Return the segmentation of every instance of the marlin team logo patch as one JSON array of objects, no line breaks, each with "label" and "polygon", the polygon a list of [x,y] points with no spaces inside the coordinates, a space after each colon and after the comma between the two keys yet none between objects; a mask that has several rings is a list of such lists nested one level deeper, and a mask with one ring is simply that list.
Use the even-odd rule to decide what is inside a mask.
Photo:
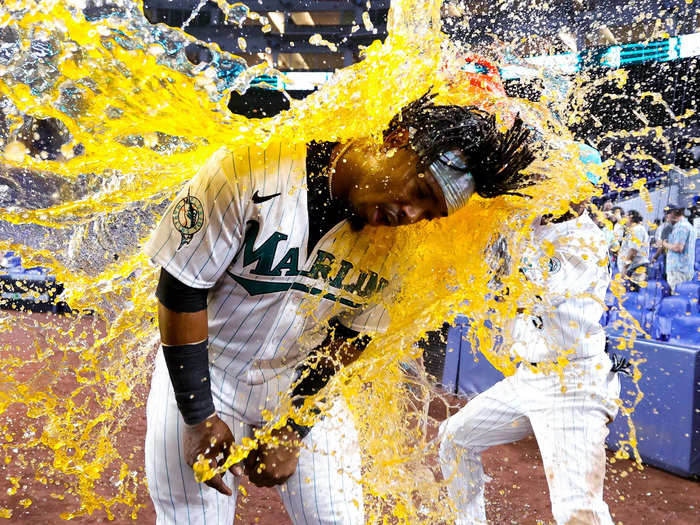
[{"label": "marlin team logo patch", "polygon": [[554,257],[553,257],[549,259],[548,267],[549,273],[554,274],[552,273],[557,273],[561,268],[561,262],[558,258]]},{"label": "marlin team logo patch", "polygon": [[172,218],[174,226],[181,234],[181,241],[178,250],[190,242],[195,234],[202,228],[204,220],[204,211],[201,201],[197,198],[190,195],[188,190],[188,195],[179,201],[174,208],[172,214]]}]

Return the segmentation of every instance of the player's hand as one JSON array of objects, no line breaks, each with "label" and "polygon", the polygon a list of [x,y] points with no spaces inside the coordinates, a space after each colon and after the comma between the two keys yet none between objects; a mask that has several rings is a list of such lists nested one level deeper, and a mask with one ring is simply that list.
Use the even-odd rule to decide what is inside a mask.
[{"label": "player's hand", "polygon": [[[186,462],[192,467],[202,454],[208,460],[212,468],[222,464],[230,453],[230,449],[234,442],[233,436],[228,426],[215,414],[197,425],[184,425],[183,440],[183,449]],[[213,488],[225,495],[232,495],[231,489],[223,482],[221,474],[217,474],[205,482],[208,486]],[[239,462],[228,469],[236,476],[243,476],[243,466]]]},{"label": "player's hand", "polygon": [[[283,483],[296,471],[299,454],[299,436],[286,426],[272,431],[273,443],[261,443],[256,450],[251,451],[245,461],[246,472],[251,482],[259,487],[272,487]],[[277,444],[273,441],[276,437]]]}]

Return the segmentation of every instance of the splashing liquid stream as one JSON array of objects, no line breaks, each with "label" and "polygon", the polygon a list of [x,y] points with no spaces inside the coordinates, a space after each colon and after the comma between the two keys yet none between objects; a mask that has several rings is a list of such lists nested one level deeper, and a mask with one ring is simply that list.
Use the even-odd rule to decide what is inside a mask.
[{"label": "splashing liquid stream", "polygon": [[[33,235],[31,242],[0,240],[0,249],[20,252],[25,266],[46,266],[65,287],[63,298],[77,314],[62,321],[47,316],[33,322],[47,334],[43,347],[23,349],[20,359],[12,342],[3,345],[0,415],[14,409],[35,422],[32,438],[7,432],[2,447],[8,468],[60,481],[63,493],[75,496],[77,503],[62,516],[66,519],[103,509],[109,517],[124,512],[138,515],[138,492],[145,490],[139,453],[125,454],[117,443],[136,411],[142,411],[158,340],[154,289],[157,273],[140,249],[165,205],[215,150],[284,141],[292,144],[363,137],[380,138],[383,129],[402,106],[432,89],[441,103],[476,104],[495,111],[505,126],[515,101],[492,98],[460,81],[460,54],[439,30],[440,1],[406,0],[392,2],[387,40],[366,47],[362,61],[339,72],[322,88],[274,118],[251,120],[230,114],[211,74],[194,70],[181,59],[182,48],[192,39],[176,30],[148,24],[137,7],[128,4],[121,13],[86,22],[79,1],[22,1],[6,1],[0,14],[0,24],[16,34],[14,55],[1,63],[0,96],[10,102],[3,147],[5,170],[13,174],[21,169],[56,188],[57,198],[38,206],[27,198],[0,210],[3,221]],[[431,523],[450,515],[450,506],[424,460],[436,450],[428,438],[426,412],[418,409],[439,393],[423,372],[407,377],[404,364],[421,357],[414,342],[460,312],[471,318],[470,343],[507,375],[516,368],[506,349],[496,344],[490,321],[514,317],[516,300],[539,292],[514,274],[504,277],[514,301],[497,302],[487,285],[493,276],[483,254],[497,232],[517,246],[534,217],[558,212],[598,191],[586,183],[581,165],[564,149],[531,167],[551,177],[528,191],[532,199],[508,197],[486,200],[475,197],[464,209],[449,218],[398,229],[382,229],[376,236],[376,251],[392,245],[391,263],[401,278],[400,294],[386,307],[392,320],[387,334],[377,335],[360,360],[333,378],[328,390],[347,399],[361,438],[367,523],[381,522],[387,512],[401,523]],[[23,115],[61,120],[68,138],[58,159],[44,159],[29,153],[17,137]],[[518,100],[519,111],[552,142],[572,139],[544,105]],[[53,52],[37,60],[38,74],[52,77],[46,85],[20,74],[36,40],[47,43]],[[256,438],[239,444],[229,462],[240,460],[291,408],[285,399]],[[221,3],[229,23],[240,25],[252,13],[245,5]],[[264,65],[245,69],[233,86],[243,91],[251,78],[271,71]],[[18,329],[18,316],[0,316],[0,333]],[[34,450],[48,451],[49,460],[23,467]],[[634,339],[636,321],[625,316],[625,344]],[[570,119],[586,109],[579,90]],[[210,44],[211,49],[234,65],[242,62]],[[625,451],[636,449],[634,428],[630,433]],[[610,73],[623,85],[627,80],[621,69]],[[308,404],[298,417],[312,419]],[[111,475],[108,493],[99,483]],[[204,468],[197,473],[202,479],[213,474]],[[612,289],[621,296],[623,287],[617,282]],[[636,359],[635,382],[641,377]],[[622,407],[628,416],[634,407]]]}]

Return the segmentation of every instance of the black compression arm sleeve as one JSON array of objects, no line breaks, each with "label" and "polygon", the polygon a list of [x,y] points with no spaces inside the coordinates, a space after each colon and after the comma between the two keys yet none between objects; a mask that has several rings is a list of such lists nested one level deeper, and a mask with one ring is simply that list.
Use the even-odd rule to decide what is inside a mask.
[{"label": "black compression arm sleeve", "polygon": [[160,276],[156,291],[156,296],[164,307],[175,312],[197,312],[207,308],[207,302],[208,290],[191,287],[181,282],[161,268]]},{"label": "black compression arm sleeve", "polygon": [[186,424],[195,425],[203,421],[216,412],[211,392],[207,340],[199,343],[182,345],[163,345],[163,353],[170,377],[179,411],[180,411]]}]

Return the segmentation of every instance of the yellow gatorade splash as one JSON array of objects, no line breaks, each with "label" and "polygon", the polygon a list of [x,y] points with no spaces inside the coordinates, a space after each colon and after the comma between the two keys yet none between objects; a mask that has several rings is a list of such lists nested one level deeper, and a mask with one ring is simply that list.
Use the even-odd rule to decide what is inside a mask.
[{"label": "yellow gatorade splash", "polygon": [[[17,33],[18,53],[28,50],[31,38],[47,42],[56,51],[41,66],[52,80],[45,90],[7,74],[20,68],[19,62],[1,66],[0,89],[9,128],[1,148],[6,169],[28,169],[36,180],[57,190],[36,205],[24,201],[0,211],[2,219],[27,232],[31,242],[20,238],[0,242],[0,249],[20,252],[25,266],[47,266],[65,287],[63,298],[76,313],[75,318],[35,321],[48,335],[44,346],[13,356],[19,349],[10,342],[1,351],[3,385],[0,391],[0,414],[18,413],[35,421],[33,432],[9,431],[1,444],[8,470],[33,479],[60,481],[60,491],[73,497],[63,517],[67,519],[102,509],[109,515],[129,513],[136,519],[138,493],[144,491],[141,443],[126,447],[118,440],[143,410],[158,339],[154,290],[157,273],[140,249],[166,204],[216,150],[283,141],[293,144],[364,137],[381,138],[382,131],[403,106],[432,89],[439,103],[476,104],[496,112],[505,127],[516,112],[558,146],[528,169],[543,175],[543,181],[525,192],[532,198],[504,197],[487,200],[474,197],[464,209],[446,219],[395,229],[378,228],[374,239],[377,252],[392,245],[391,264],[401,283],[386,306],[392,322],[386,334],[376,335],[360,360],[334,377],[328,389],[347,399],[360,434],[367,523],[380,522],[391,514],[398,523],[435,523],[450,515],[450,507],[425,459],[435,451],[428,439],[425,404],[436,391],[422,372],[408,376],[405,369],[422,354],[415,344],[425,333],[464,313],[473,321],[469,339],[497,368],[511,374],[515,366],[506,349],[497,348],[486,322],[515,316],[515,299],[537,292],[514,273],[503,277],[514,301],[497,302],[487,284],[494,275],[484,254],[497,233],[505,236],[513,247],[524,238],[527,226],[543,213],[557,213],[598,192],[588,183],[569,134],[544,105],[489,96],[459,81],[460,55],[440,31],[440,0],[399,0],[392,2],[386,41],[369,45],[360,63],[337,72],[324,87],[274,118],[251,120],[231,114],[209,78],[173,66],[168,40],[146,39],[130,15],[85,21],[80,0],[10,0],[0,10],[0,25]],[[70,139],[61,149],[61,159],[43,159],[30,153],[16,137],[23,115],[61,120]],[[275,425],[280,426],[290,407],[288,400],[280,400],[280,408],[255,438],[238,444],[227,465],[240,461]],[[239,89],[259,74],[278,74],[261,65],[241,72]],[[241,4],[225,5],[226,17],[243,20],[252,12]],[[0,334],[19,329],[18,315],[0,316]],[[214,472],[196,464],[197,479],[208,479]],[[48,458],[40,463],[26,460],[36,451]],[[307,409],[295,419],[314,419]],[[186,43],[191,38],[168,28]],[[109,477],[109,491],[98,487]],[[13,510],[2,508],[0,515],[11,515]],[[630,318],[628,335],[635,336]]]}]

